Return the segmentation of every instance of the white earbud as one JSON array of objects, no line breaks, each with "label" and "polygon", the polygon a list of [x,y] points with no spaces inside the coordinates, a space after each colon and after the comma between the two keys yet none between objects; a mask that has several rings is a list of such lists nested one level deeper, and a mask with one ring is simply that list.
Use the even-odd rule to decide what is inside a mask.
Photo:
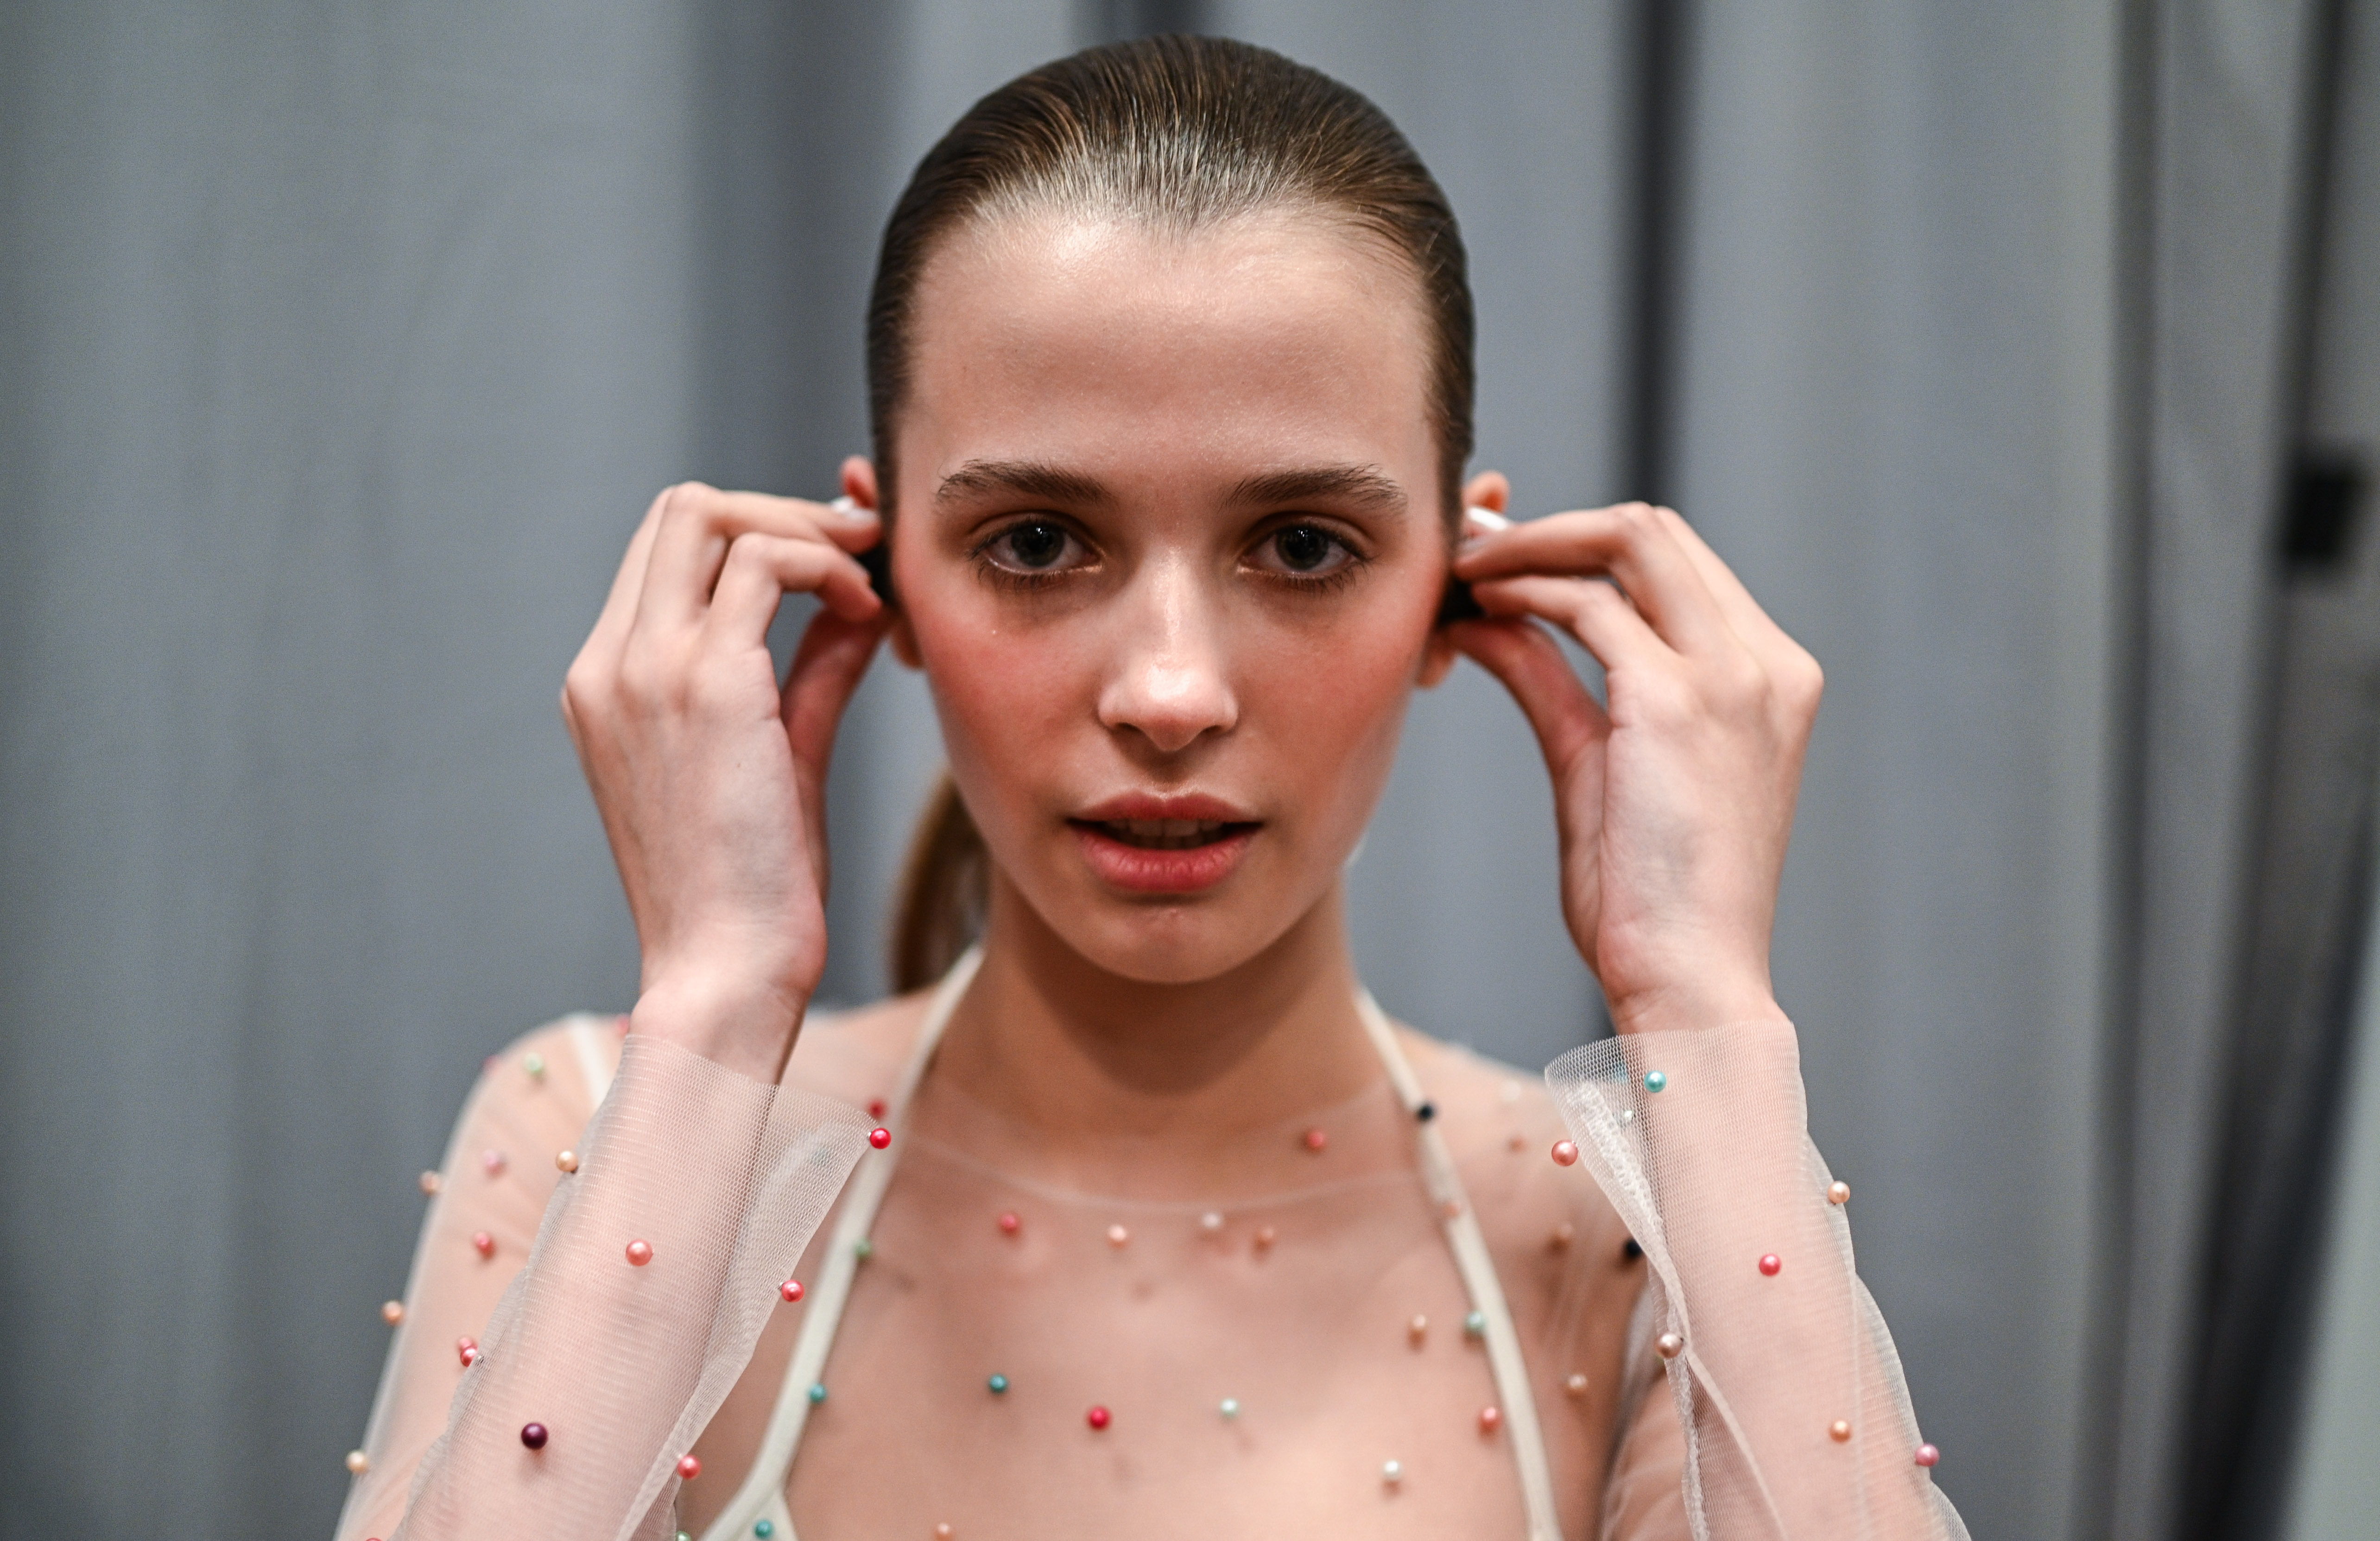
[{"label": "white earbud", "polygon": [[1490,532],[1509,528],[1512,522],[1501,514],[1483,506],[1470,505],[1464,509],[1466,522]]}]

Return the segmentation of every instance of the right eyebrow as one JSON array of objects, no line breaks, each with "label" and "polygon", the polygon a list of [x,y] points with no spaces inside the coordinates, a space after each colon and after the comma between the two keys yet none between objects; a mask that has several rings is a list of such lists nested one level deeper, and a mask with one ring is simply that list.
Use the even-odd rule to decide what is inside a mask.
[{"label": "right eyebrow", "polygon": [[943,478],[933,495],[937,504],[948,503],[966,494],[999,492],[1075,505],[1104,504],[1112,501],[1109,490],[1098,479],[1043,462],[969,460]]}]

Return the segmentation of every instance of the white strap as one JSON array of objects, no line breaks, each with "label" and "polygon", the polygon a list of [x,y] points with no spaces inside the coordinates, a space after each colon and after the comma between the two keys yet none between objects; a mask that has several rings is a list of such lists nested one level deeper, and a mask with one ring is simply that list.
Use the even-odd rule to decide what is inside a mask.
[{"label": "white strap", "polygon": [[[884,1158],[865,1162],[855,1177],[766,1433],[746,1481],[702,1541],[742,1541],[763,1518],[782,1541],[796,1541],[783,1494],[811,1405],[809,1389],[820,1381],[856,1272],[860,1244],[867,1240],[892,1178],[908,1109],[948,1023],[981,961],[979,946],[963,956],[939,988],[887,1110],[894,1143]],[[1522,1486],[1529,1541],[1561,1541],[1548,1461],[1514,1324],[1467,1195],[1421,1087],[1385,1016],[1367,991],[1357,991],[1357,1011],[1402,1103],[1414,1118],[1424,1183],[1439,1211],[1457,1270],[1471,1303],[1485,1322],[1484,1340]]]},{"label": "white strap", "polygon": [[771,1417],[747,1478],[706,1534],[703,1541],[724,1541],[749,1535],[754,1520],[771,1518],[777,1535],[795,1541],[789,1515],[784,1512],[783,1489],[811,1408],[810,1389],[820,1382],[858,1266],[860,1246],[868,1238],[893,1173],[910,1103],[952,1015],[981,962],[980,946],[970,947],[939,985],[888,1107],[884,1125],[892,1135],[892,1145],[875,1159],[864,1160],[850,1183],[821,1276],[812,1282],[808,1307]]},{"label": "white strap", "polygon": [[1357,990],[1357,1010],[1402,1104],[1415,1118],[1423,1179],[1436,1207],[1466,1294],[1484,1321],[1484,1341],[1521,1483],[1530,1541],[1561,1541],[1549,1466],[1515,1326],[1479,1226],[1427,1099],[1386,1017],[1367,990]]}]

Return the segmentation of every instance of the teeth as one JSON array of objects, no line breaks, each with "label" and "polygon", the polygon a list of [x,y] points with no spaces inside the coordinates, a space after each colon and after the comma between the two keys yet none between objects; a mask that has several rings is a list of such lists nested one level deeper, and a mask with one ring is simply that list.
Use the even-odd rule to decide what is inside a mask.
[{"label": "teeth", "polygon": [[1178,819],[1107,821],[1104,827],[1118,839],[1138,846],[1160,849],[1179,849],[1209,843],[1220,836],[1225,827],[1221,821]]}]

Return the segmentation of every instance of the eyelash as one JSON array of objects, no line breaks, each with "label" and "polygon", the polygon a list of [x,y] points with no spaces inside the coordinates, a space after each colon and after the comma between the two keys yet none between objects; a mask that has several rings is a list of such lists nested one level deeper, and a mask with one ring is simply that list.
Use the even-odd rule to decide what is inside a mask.
[{"label": "eyelash", "polygon": [[[1323,537],[1344,553],[1344,560],[1330,572],[1316,575],[1261,568],[1252,568],[1263,579],[1312,594],[1333,592],[1354,582],[1373,559],[1341,533],[1311,520],[1293,520],[1266,531],[1250,549],[1256,551],[1292,529],[1306,528]],[[1060,530],[1066,539],[1087,547],[1089,543],[1065,525],[1039,516],[1005,524],[975,545],[968,553],[984,579],[1016,591],[1044,590],[1081,569],[1057,568],[1038,571],[1007,565],[993,558],[992,551],[1001,541],[1033,525],[1050,525]]]}]

